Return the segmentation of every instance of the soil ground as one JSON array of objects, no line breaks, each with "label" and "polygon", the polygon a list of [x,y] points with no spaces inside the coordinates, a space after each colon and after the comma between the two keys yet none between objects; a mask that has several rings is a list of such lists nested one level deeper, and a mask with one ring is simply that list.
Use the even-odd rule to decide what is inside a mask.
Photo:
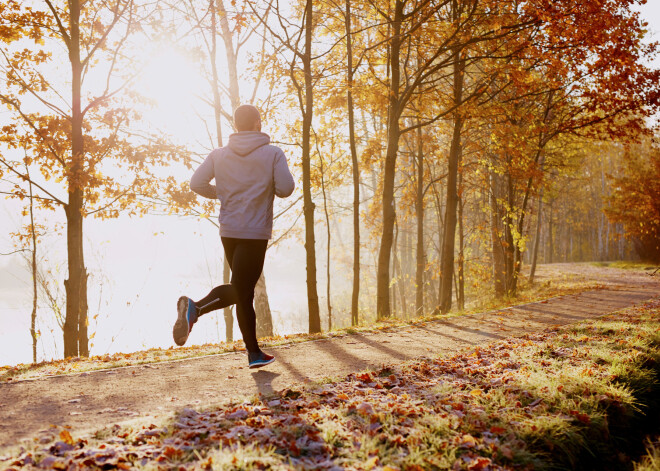
[{"label": "soil ground", "polygon": [[449,355],[461,349],[509,337],[540,331],[550,326],[564,325],[599,316],[642,302],[660,294],[660,276],[652,277],[640,271],[599,267],[583,264],[553,264],[541,266],[537,276],[539,282],[558,273],[577,274],[599,282],[603,288],[529,304],[477,314],[466,315],[383,332],[353,334],[344,337],[305,342],[267,349],[278,358],[274,364],[260,370],[248,370],[245,353],[229,353],[182,360],[0,384],[0,448],[19,444],[21,440],[33,437],[51,425],[70,426],[73,434],[79,435],[111,425],[136,420],[142,422],[161,422],[183,407],[205,407],[260,393],[266,394],[289,387],[425,356]]}]

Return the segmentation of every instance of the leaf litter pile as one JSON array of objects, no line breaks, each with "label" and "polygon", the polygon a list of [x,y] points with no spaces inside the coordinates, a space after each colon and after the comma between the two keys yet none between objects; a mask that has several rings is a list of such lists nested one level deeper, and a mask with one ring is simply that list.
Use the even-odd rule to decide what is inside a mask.
[{"label": "leaf litter pile", "polygon": [[184,408],[169,424],[109,427],[87,438],[74,438],[67,429],[51,429],[35,439],[35,444],[1,460],[0,465],[15,469],[128,469],[136,467],[151,469],[359,469],[402,470],[457,469],[478,470],[563,468],[572,469],[619,469],[631,460],[627,454],[641,442],[643,425],[658,418],[658,373],[660,369],[660,298],[646,304],[566,328],[496,342],[488,346],[467,350],[449,358],[425,358],[352,375],[299,390],[290,389],[217,408],[200,411]]}]

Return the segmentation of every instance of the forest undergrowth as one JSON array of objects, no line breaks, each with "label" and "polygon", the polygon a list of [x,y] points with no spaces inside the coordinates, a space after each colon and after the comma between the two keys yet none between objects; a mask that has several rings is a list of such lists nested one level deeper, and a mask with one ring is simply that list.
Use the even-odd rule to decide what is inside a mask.
[{"label": "forest undergrowth", "polygon": [[[602,288],[601,284],[582,275],[568,274],[555,275],[548,279],[522,288],[514,298],[489,298],[483,301],[472,303],[466,311],[453,311],[445,315],[431,314],[409,319],[392,318],[388,320],[379,322],[366,316],[360,316],[365,321],[359,326],[334,329],[316,334],[303,333],[263,338],[260,342],[265,347],[282,345],[348,335],[358,332],[383,331],[400,328],[409,325],[478,312],[500,309],[516,305],[544,300],[555,297],[575,294],[583,291]],[[133,352],[118,353],[69,358],[41,362],[34,364],[24,364],[0,366],[0,382],[8,382],[56,375],[81,373],[91,371],[190,358],[246,350],[241,339],[230,343],[223,342],[181,347],[157,348]]]},{"label": "forest undergrowth", "polygon": [[592,320],[462,351],[451,357],[425,358],[327,380],[299,389],[288,389],[205,410],[183,409],[167,423],[107,427],[88,437],[73,437],[68,428],[52,428],[31,445],[2,458],[8,469],[128,469],[139,466],[145,469],[302,469],[415,470],[442,469],[490,470],[509,469],[657,469],[658,446],[650,443],[646,457],[637,465],[632,459],[644,453],[644,436],[657,436],[660,413],[660,298]]}]

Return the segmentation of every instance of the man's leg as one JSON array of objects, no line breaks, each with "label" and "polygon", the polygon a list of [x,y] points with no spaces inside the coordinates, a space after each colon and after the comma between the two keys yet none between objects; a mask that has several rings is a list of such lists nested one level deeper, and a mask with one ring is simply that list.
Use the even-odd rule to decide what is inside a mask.
[{"label": "man's leg", "polygon": [[[173,337],[177,345],[184,345],[191,331],[199,316],[215,310],[224,308],[231,305],[236,304],[237,299],[234,287],[231,284],[214,287],[207,296],[196,302],[185,296],[180,297],[177,303],[178,316],[173,329]],[[240,239],[222,238],[222,241],[228,263],[232,267],[232,260],[236,244]]]},{"label": "man's leg", "polygon": [[[204,298],[194,302],[197,309],[197,315],[200,316],[204,314],[236,304],[237,299],[234,287],[230,284],[215,286]],[[222,241],[225,253],[225,257],[231,269],[233,256],[238,239],[222,238]]]},{"label": "man's leg", "polygon": [[210,293],[205,297],[198,301],[194,301],[198,311],[198,317],[209,312],[227,307],[236,304],[237,301],[235,289],[231,284],[217,286],[212,289]]},{"label": "man's leg", "polygon": [[235,290],[237,318],[244,342],[249,353],[256,353],[260,352],[256,336],[256,314],[253,307],[254,289],[263,269],[264,260],[268,242],[267,240],[255,240],[241,239],[235,246],[231,265],[232,271],[231,284]]}]

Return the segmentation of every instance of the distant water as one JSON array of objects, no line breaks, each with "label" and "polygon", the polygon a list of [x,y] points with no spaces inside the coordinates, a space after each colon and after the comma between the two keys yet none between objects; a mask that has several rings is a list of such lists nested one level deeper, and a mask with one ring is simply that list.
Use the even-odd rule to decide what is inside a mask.
[{"label": "distant water", "polygon": [[[91,354],[126,352],[157,347],[167,348],[173,345],[171,330],[176,315],[175,302],[182,293],[196,299],[202,297],[214,286],[222,282],[221,247],[217,229],[205,221],[169,216],[151,216],[146,218],[123,218],[107,221],[88,221],[85,227],[87,240],[86,263],[90,274],[89,289],[90,334],[94,333]],[[307,330],[306,278],[303,242],[293,240],[269,250],[265,266],[266,281],[276,334],[283,335]],[[31,362],[32,354],[29,327],[32,302],[31,279],[25,262],[19,254],[0,258],[0,365]],[[62,335],[50,309],[40,300],[39,327],[42,333],[38,343],[39,360],[62,357]],[[225,340],[225,329],[222,311],[202,317],[187,342],[194,345]],[[42,252],[48,251],[50,260],[48,266],[53,269],[60,263],[60,284],[66,274],[64,237],[52,236],[43,242]],[[338,290],[345,290],[339,299],[347,299],[345,287],[351,281],[343,276],[348,270],[332,271],[338,275],[333,281]],[[323,264],[319,263],[319,294],[324,290]],[[236,324],[234,330],[235,339],[241,337]]]}]

